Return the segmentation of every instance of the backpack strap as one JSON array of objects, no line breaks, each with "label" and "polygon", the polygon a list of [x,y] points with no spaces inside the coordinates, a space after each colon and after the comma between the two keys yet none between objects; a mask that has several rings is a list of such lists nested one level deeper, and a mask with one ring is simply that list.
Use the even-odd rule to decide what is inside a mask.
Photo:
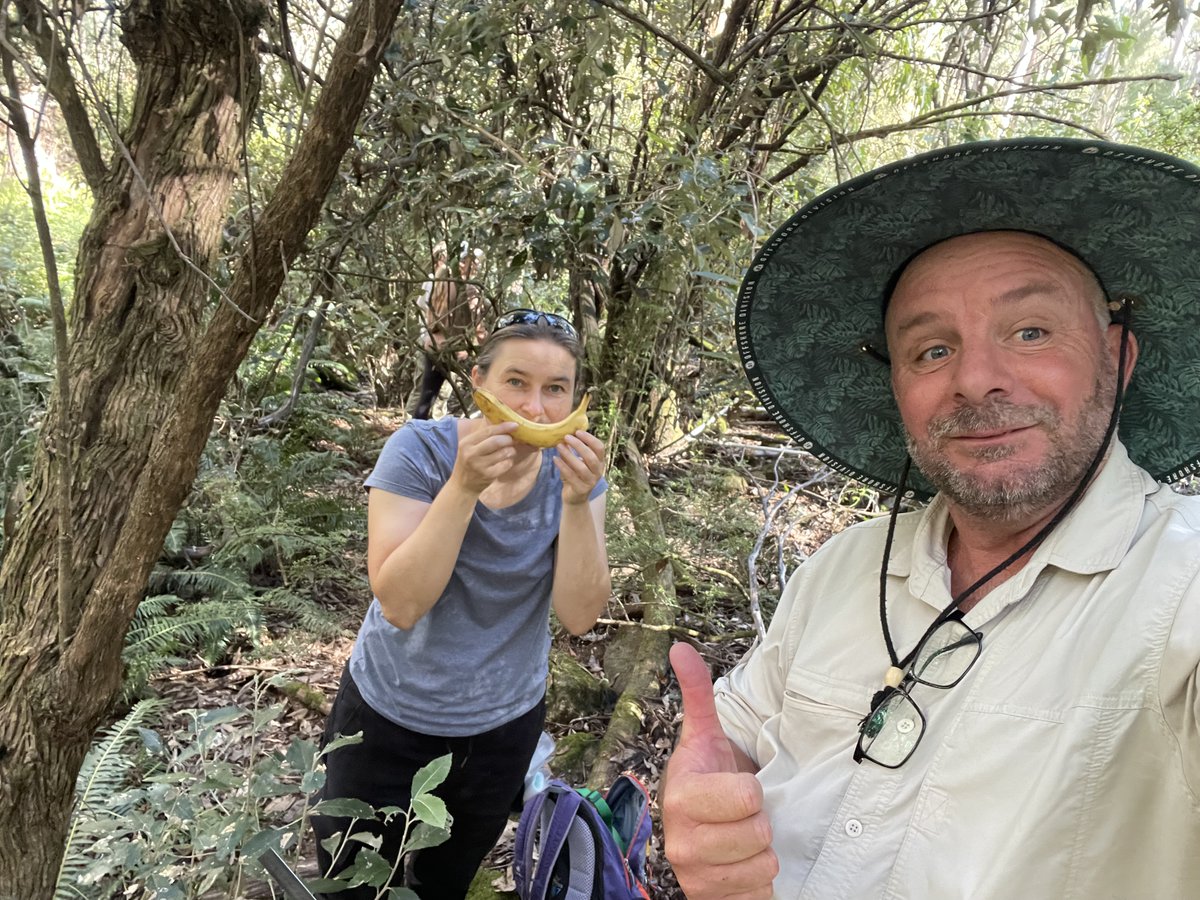
[{"label": "backpack strap", "polygon": [[543,809],[549,798],[549,790],[542,790],[528,800],[524,806],[515,837],[514,856],[514,878],[518,892],[522,897],[526,897],[525,888],[529,881],[533,866],[533,853],[537,838],[537,832],[542,819]]},{"label": "backpack strap", "polygon": [[598,791],[590,788],[575,788],[576,792],[595,808],[602,821],[620,847],[622,854],[626,852],[627,846],[623,837],[614,822],[614,815],[605,796]]},{"label": "backpack strap", "polygon": [[534,799],[535,806],[522,814],[522,825],[529,824],[523,833],[520,827],[514,854],[514,876],[520,896],[526,900],[546,900],[556,866],[565,845],[570,863],[566,895],[561,895],[561,900],[591,900],[598,866],[596,856],[596,840],[586,821],[578,814],[584,801],[575,791],[557,780]]}]

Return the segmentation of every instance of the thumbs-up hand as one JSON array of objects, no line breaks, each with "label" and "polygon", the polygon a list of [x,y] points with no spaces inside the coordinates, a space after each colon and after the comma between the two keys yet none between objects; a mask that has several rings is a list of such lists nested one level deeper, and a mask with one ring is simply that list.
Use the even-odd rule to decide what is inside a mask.
[{"label": "thumbs-up hand", "polygon": [[769,900],[773,895],[772,883],[780,866],[771,845],[771,828],[763,808],[763,794],[751,760],[727,739],[717,715],[710,676],[702,657],[688,644],[676,644],[671,648],[670,659],[681,688],[684,718],[680,737],[663,780],[661,799],[666,853],[680,885],[690,900]]}]

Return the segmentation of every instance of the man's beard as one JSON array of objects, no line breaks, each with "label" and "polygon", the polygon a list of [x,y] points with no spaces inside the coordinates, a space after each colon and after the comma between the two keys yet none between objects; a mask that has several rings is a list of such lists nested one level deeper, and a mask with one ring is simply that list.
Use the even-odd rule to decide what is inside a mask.
[{"label": "man's beard", "polygon": [[[1072,429],[1064,426],[1061,415],[1050,406],[1020,406],[996,399],[977,406],[963,406],[948,415],[930,420],[925,441],[918,441],[906,431],[908,452],[919,469],[934,486],[963,511],[978,518],[996,521],[1014,521],[1027,518],[1065,500],[1080,482],[1099,449],[1112,413],[1116,386],[1116,372],[1106,365],[1098,376],[1092,393],[1086,400]],[[999,475],[980,471],[961,471],[951,463],[943,450],[948,435],[998,431],[1031,426],[1042,426],[1049,436],[1049,448],[1045,458],[1018,470]],[[1016,451],[1011,445],[996,445],[978,449],[973,456],[984,463],[1006,459]]]}]

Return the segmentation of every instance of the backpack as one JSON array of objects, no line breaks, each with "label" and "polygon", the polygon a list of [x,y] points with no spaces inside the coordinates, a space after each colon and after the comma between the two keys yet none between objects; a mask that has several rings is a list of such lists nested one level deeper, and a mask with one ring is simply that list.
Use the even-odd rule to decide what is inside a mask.
[{"label": "backpack", "polygon": [[652,827],[648,792],[633,775],[620,775],[604,797],[595,791],[577,790],[556,779],[525,804],[516,833],[514,853],[514,879],[520,900],[650,900],[644,883],[647,846]]}]

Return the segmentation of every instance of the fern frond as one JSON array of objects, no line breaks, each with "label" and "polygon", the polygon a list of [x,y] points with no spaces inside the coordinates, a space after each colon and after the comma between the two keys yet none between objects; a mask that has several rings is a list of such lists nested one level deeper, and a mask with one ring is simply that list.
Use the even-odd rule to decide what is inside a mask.
[{"label": "fern frond", "polygon": [[103,801],[122,787],[134,763],[130,749],[141,739],[139,731],[167,704],[164,700],[148,699],[137,702],[124,717],[109,727],[87,753],[76,781],[76,796],[68,828],[65,850],[58,874],[55,893],[56,900],[69,900],[80,895],[73,883],[89,862],[84,853],[91,842],[92,828],[99,818],[121,814],[122,810],[109,808]]},{"label": "fern frond", "polygon": [[123,656],[126,667],[125,691],[127,695],[139,690],[151,673],[163,667],[185,653],[196,652],[213,661],[236,634],[244,630],[256,635],[261,625],[261,615],[256,599],[251,596],[234,596],[194,603],[181,603],[175,596],[159,596],[145,599],[139,606],[126,638]]},{"label": "fern frond", "polygon": [[329,610],[321,606],[311,597],[298,594],[285,588],[277,588],[266,592],[261,599],[264,610],[294,623],[300,631],[322,638],[333,638],[341,632],[342,626],[335,614]]}]

